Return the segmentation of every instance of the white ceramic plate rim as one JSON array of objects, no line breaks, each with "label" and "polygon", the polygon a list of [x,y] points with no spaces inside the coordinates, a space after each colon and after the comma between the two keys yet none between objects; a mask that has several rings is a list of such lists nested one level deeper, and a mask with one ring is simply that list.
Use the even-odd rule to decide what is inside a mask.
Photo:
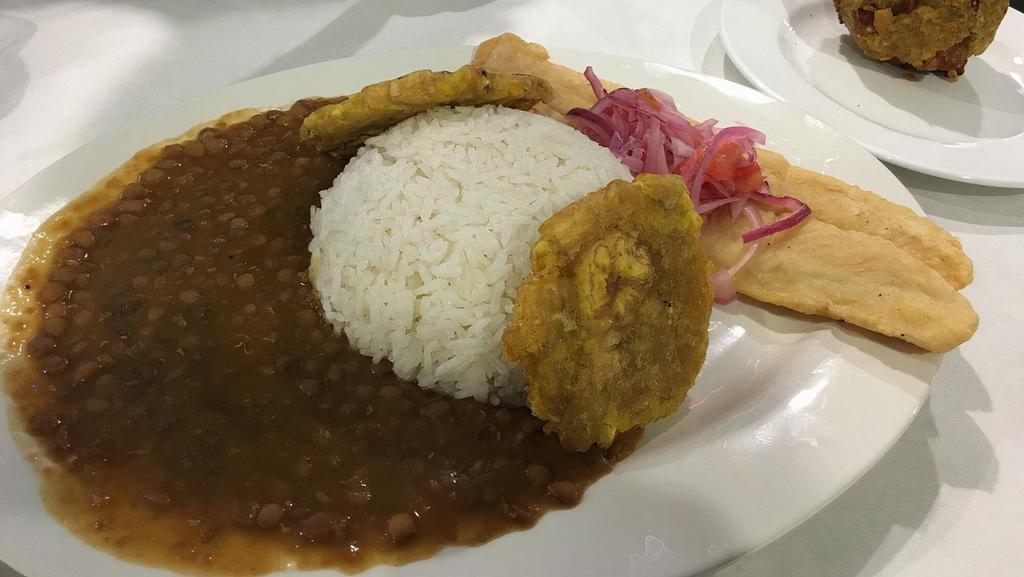
[{"label": "white ceramic plate rim", "polygon": [[[884,160],[916,171],[948,179],[977,184],[1004,187],[1024,187],[1024,165],[1019,161],[1024,155],[1024,134],[1001,139],[991,138],[952,144],[909,135],[871,121],[851,111],[820,92],[789,61],[780,49],[779,34],[783,28],[792,29],[781,0],[724,0],[719,21],[721,40],[730,59],[743,75],[759,89],[778,99],[792,104],[822,119]],[[995,41],[1014,46],[1024,57],[1024,15],[1010,7]],[[835,20],[835,11],[830,2],[821,0],[822,18]],[[851,90],[863,90],[859,86],[851,85]],[[987,53],[977,58],[992,57]]]},{"label": "white ceramic plate rim", "polygon": [[[478,548],[449,548],[432,558],[403,567],[375,567],[363,575],[558,575],[567,574],[673,576],[697,574],[765,545],[827,504],[874,464],[902,434],[925,399],[939,358],[827,321],[809,319],[739,301],[713,314],[708,363],[689,399],[689,409],[650,428],[641,449],[593,486],[577,509],[548,514],[531,530],[509,534]],[[280,105],[305,96],[342,93],[419,68],[453,68],[469,60],[471,48],[444,48],[354,57],[297,68],[230,86],[164,111],[108,135],[65,157],[0,201],[0,218],[32,225],[113,169],[133,152],[233,109]],[[883,165],[861,148],[812,117],[749,88],[715,78],[627,58],[566,50],[552,50],[554,60],[579,69],[591,63],[606,77],[629,85],[658,87],[674,95],[683,110],[699,118],[714,114],[725,123],[744,120],[769,132],[769,145],[802,165],[850,180],[921,212],[911,195]],[[0,510],[0,558],[29,577],[106,577],[166,575],[166,571],[133,565],[93,549],[72,536],[44,512],[37,490],[36,476],[6,433],[0,436]],[[9,235],[1,247],[15,254],[23,236]],[[7,430],[6,398],[1,400],[0,421]],[[311,575],[335,575],[327,569]]]}]

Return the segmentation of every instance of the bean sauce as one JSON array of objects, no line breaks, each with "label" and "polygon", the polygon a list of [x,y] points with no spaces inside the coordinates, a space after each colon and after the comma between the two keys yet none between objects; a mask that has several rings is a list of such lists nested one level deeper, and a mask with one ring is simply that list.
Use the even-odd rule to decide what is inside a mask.
[{"label": "bean sauce", "polygon": [[191,138],[154,150],[143,166],[129,167],[134,183],[111,178],[92,195],[103,200],[70,205],[51,226],[49,261],[17,277],[17,287],[32,302],[13,323],[26,335],[19,357],[9,364],[7,379],[17,415],[54,466],[42,470],[44,500],[53,514],[85,541],[134,562],[189,572],[260,574],[287,566],[360,570],[377,563],[405,563],[453,544],[481,544],[507,531],[531,527],[547,510],[574,506],[586,488],[629,451],[640,433],[629,434],[609,451],[567,452],[526,409],[498,407],[440,396],[398,379],[387,367],[353,352],[326,321],[307,277],[310,210],[345,163],[304,146],[296,133],[305,115],[324,101],[306,100],[287,110],[261,112],[241,122],[206,127]]}]

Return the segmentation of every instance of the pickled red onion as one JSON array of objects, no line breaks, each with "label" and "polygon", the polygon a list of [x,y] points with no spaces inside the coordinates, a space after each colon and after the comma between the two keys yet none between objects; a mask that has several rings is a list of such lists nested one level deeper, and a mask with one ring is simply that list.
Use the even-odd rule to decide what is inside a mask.
[{"label": "pickled red onion", "polygon": [[[752,257],[760,240],[795,226],[810,216],[811,210],[806,204],[792,197],[772,195],[758,165],[756,144],[765,144],[765,134],[744,125],[716,129],[717,120],[711,119],[693,124],[679,112],[671,96],[657,90],[620,88],[608,92],[590,66],[583,73],[598,100],[590,109],[574,108],[567,113],[576,120],[576,128],[609,150],[633,173],[677,174],[684,179],[697,213],[706,216],[727,206],[733,222],[743,213],[754,227],[742,234],[742,241],[750,246],[741,259],[728,269],[717,270],[710,278],[716,302],[726,303],[736,298],[731,279]],[[789,211],[787,215],[766,225],[753,204]]]}]

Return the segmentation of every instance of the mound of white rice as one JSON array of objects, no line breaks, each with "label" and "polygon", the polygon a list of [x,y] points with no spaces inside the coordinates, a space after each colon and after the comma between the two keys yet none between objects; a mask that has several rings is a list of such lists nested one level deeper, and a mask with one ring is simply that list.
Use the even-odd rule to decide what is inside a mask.
[{"label": "mound of white rice", "polygon": [[470,397],[491,402],[522,402],[523,382],[504,359],[502,334],[512,312],[516,289],[530,270],[529,254],[540,224],[561,208],[617,178],[630,179],[629,171],[607,150],[572,128],[548,118],[516,110],[491,106],[435,109],[405,121],[368,141],[328,190],[323,191],[321,209],[312,208],[311,276],[328,319],[346,334],[352,346],[377,360],[387,357],[400,377],[458,398]]}]

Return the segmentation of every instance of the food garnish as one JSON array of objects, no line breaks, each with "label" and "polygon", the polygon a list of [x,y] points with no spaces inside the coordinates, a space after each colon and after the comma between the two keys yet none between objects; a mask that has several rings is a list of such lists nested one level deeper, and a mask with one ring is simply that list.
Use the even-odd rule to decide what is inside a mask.
[{"label": "food garnish", "polygon": [[[577,128],[600,144],[609,148],[632,173],[673,174],[681,176],[688,187],[692,202],[698,214],[703,215],[727,208],[734,222],[742,213],[754,227],[742,234],[742,240],[749,245],[744,257],[731,267],[716,271],[711,277],[716,302],[727,303],[736,297],[729,281],[756,251],[759,240],[795,226],[811,215],[811,209],[797,198],[772,195],[757,160],[756,144],[765,144],[765,134],[743,125],[716,129],[717,120],[710,119],[694,124],[678,111],[673,99],[663,92],[649,88],[635,89],[623,88],[607,91],[591,67],[584,72],[598,101],[590,108],[573,108],[567,115],[576,119]],[[754,205],[787,212],[785,217],[766,224]]]},{"label": "food garnish", "polygon": [[694,209],[681,179],[673,175],[640,174],[632,183],[618,180],[559,211],[540,227],[540,239],[532,250],[533,273],[520,284],[511,321],[503,334],[508,359],[519,364],[529,381],[528,402],[532,412],[546,423],[545,430],[557,432],[564,446],[583,451],[595,443],[607,448],[619,433],[647,425],[676,411],[693,384],[705,358],[712,296],[706,279],[710,266],[700,245],[701,219]]},{"label": "food garnish", "polygon": [[401,121],[438,106],[479,106],[490,104],[525,110],[552,97],[552,88],[547,81],[532,75],[493,73],[471,65],[466,65],[452,72],[444,71],[419,70],[397,78],[369,85],[338,103],[328,105],[314,111],[304,121],[300,130],[301,138],[322,151],[329,151],[342,156],[355,152],[368,137],[381,133]]}]

